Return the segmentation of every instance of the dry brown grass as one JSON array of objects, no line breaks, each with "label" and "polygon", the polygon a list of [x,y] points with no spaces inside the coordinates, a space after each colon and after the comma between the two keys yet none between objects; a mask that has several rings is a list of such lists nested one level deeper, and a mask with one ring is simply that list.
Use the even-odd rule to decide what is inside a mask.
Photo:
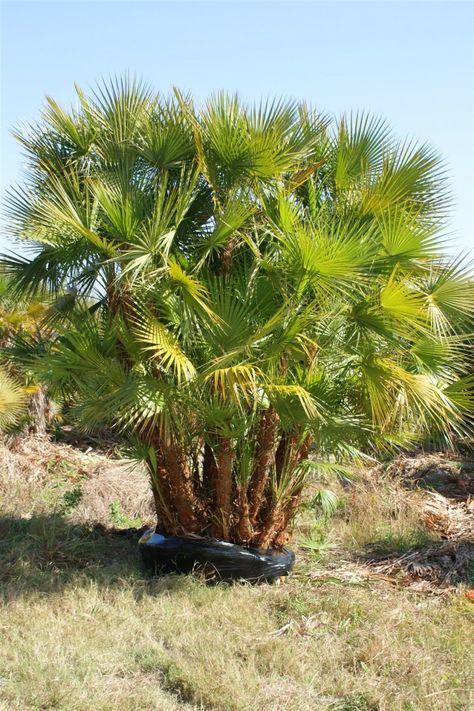
[{"label": "dry brown grass", "polygon": [[64,495],[74,489],[80,489],[80,499],[69,517],[76,523],[92,522],[110,525],[110,505],[118,501],[125,518],[139,519],[144,523],[152,523],[154,519],[153,502],[147,476],[143,468],[134,465],[129,461],[109,458],[96,452],[85,453],[68,445],[55,443],[42,435],[26,438],[18,438],[11,447],[0,446],[0,508],[4,513],[13,512],[17,515],[30,516],[61,510],[64,504]]},{"label": "dry brown grass", "polygon": [[[122,491],[125,474],[116,474],[121,486],[109,477],[118,462],[81,454],[54,446],[42,459],[36,443],[22,443],[29,465],[20,452],[0,453],[0,488],[10,515],[0,519],[0,639],[0,709],[58,709],[76,711],[470,711],[474,706],[474,652],[472,644],[474,605],[464,597],[462,585],[446,596],[419,595],[399,582],[396,575],[358,575],[354,567],[366,565],[355,557],[374,546],[388,555],[410,555],[404,546],[396,552],[396,542],[436,540],[420,523],[393,481],[386,480],[382,505],[368,483],[360,481],[347,496],[346,505],[324,532],[338,547],[317,563],[313,554],[300,552],[295,573],[281,586],[219,585],[211,588],[190,577],[145,578],[138,562],[135,542],[85,525],[83,517],[105,521],[111,500],[119,500],[126,515],[146,515],[145,479],[137,486],[134,474]],[[84,489],[102,471],[108,484],[92,484],[74,510],[57,515],[63,495],[50,493],[57,478],[67,490],[79,482]],[[306,533],[319,524],[308,510],[300,523]],[[16,499],[9,489],[21,472],[28,482],[16,482],[24,498]],[[59,455],[51,466],[53,450]]]},{"label": "dry brown grass", "polygon": [[399,550],[425,545],[438,540],[463,541],[474,541],[474,461],[470,460],[431,454],[414,458],[400,457],[390,464],[359,471],[354,482],[345,488],[339,487],[339,492],[345,504],[334,521],[334,533],[345,547],[360,548],[370,544],[385,549]]},{"label": "dry brown grass", "polygon": [[358,478],[344,494],[344,508],[334,520],[334,533],[344,547],[359,549],[370,544],[377,546],[384,550],[405,550],[418,545],[423,545],[436,539],[437,535],[423,524],[415,503],[416,495],[408,492],[400,486],[398,482],[376,476],[372,473],[359,472]]},{"label": "dry brown grass", "polygon": [[315,711],[326,709],[379,709],[384,711],[470,709],[473,664],[472,643],[473,609],[461,599],[426,600],[397,589],[341,584],[313,584],[299,577],[282,587],[219,586],[210,589],[194,579],[169,579],[156,582],[125,578],[108,587],[86,575],[71,580],[62,590],[45,595],[35,592],[14,599],[0,612],[0,621],[4,642],[0,665],[1,695],[8,709],[161,709],[202,708],[218,711],[276,710]]}]

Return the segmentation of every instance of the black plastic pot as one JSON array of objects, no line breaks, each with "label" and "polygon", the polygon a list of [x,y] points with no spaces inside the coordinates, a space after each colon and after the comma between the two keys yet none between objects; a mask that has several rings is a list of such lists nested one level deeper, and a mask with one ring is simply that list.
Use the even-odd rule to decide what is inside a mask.
[{"label": "black plastic pot", "polygon": [[149,529],[140,537],[139,544],[143,561],[146,567],[159,574],[201,572],[209,579],[227,581],[233,580],[264,581],[271,582],[280,577],[288,575],[294,564],[295,556],[293,552],[285,548],[271,548],[265,551],[255,548],[248,548],[219,540],[170,536],[166,536]]}]

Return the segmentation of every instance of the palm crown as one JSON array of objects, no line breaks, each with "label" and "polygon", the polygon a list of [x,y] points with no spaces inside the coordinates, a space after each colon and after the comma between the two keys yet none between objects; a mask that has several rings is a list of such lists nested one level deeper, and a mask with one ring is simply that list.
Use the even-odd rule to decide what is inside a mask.
[{"label": "palm crown", "polygon": [[116,81],[87,98],[78,90],[79,108],[68,113],[49,98],[41,123],[17,135],[29,155],[29,183],[9,196],[12,234],[30,243],[33,256],[3,260],[23,294],[47,290],[61,298],[55,313],[54,338],[39,367],[43,377],[75,402],[74,413],[83,426],[93,428],[107,422],[134,444],[135,454],[147,461],[161,530],[176,533],[199,533],[264,547],[284,542],[308,472],[318,465],[308,453],[337,462],[359,452],[415,441],[430,429],[460,431],[472,404],[472,379],[465,373],[466,324],[472,315],[472,281],[460,263],[443,261],[439,235],[448,204],[442,164],[428,147],[397,143],[383,122],[359,114],[333,122],[305,105],[276,100],[248,108],[233,96],[218,94],[199,109],[179,91],[166,100],[134,81]]}]

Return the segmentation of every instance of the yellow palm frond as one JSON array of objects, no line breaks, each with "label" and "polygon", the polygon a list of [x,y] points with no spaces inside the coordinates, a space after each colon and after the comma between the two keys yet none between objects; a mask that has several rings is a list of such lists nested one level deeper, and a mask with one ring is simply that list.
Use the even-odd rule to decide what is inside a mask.
[{"label": "yellow palm frond", "polygon": [[134,319],[134,330],[138,339],[143,342],[145,351],[151,353],[152,357],[164,371],[173,373],[178,383],[192,380],[196,374],[196,369],[193,363],[183,350],[176,336],[162,323],[157,319],[148,314],[139,313]]},{"label": "yellow palm frond", "polygon": [[25,393],[21,385],[4,370],[0,368],[0,428],[3,429],[15,426],[26,409],[26,398]]}]

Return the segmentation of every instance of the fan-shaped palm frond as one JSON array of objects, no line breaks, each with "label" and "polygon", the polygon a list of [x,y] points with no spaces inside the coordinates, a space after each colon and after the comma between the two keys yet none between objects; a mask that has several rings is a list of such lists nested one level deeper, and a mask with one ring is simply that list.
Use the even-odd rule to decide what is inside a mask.
[{"label": "fan-shaped palm frond", "polygon": [[5,430],[17,424],[21,417],[26,411],[26,397],[25,392],[21,385],[2,368],[0,371],[0,429]]}]

